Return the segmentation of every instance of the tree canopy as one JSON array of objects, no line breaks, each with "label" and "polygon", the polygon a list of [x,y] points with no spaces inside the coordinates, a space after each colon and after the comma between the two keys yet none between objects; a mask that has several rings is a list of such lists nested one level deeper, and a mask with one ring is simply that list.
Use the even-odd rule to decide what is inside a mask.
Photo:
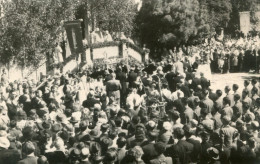
[{"label": "tree canopy", "polygon": [[171,48],[186,45],[184,46],[195,45],[201,43],[207,38],[212,37],[219,27],[223,28],[228,34],[236,31],[239,26],[239,11],[251,11],[251,22],[256,25],[257,19],[253,16],[256,9],[257,0],[181,0],[145,0],[140,11],[136,17],[135,24],[136,22],[135,32],[135,36],[138,37],[142,45],[146,44],[152,51],[150,52],[156,51],[162,47]]},{"label": "tree canopy", "polygon": [[[1,22],[0,27],[0,61],[5,64],[14,61],[21,66],[37,66],[45,57],[46,52],[51,52],[54,48],[61,40],[61,35],[64,30],[62,27],[64,21],[74,20],[76,14],[80,7],[83,7],[83,12],[79,12],[81,18],[90,19],[96,22],[96,26],[104,30],[114,31],[118,32],[121,31],[129,33],[132,31],[134,17],[137,11],[137,7],[133,0],[84,0],[80,1],[76,0],[9,0],[0,2],[2,16],[0,19]],[[90,12],[92,17],[86,17]]]},{"label": "tree canopy", "polygon": [[136,25],[137,23],[136,31],[136,35],[140,37],[142,44],[146,44],[150,48],[155,49],[161,46],[173,48],[173,46],[190,45],[196,44],[209,35],[210,29],[208,22],[206,6],[201,5],[198,0],[185,0],[181,1],[177,0],[147,0],[143,2],[143,5],[136,19]]},{"label": "tree canopy", "polygon": [[37,66],[41,60],[45,59],[45,53],[53,49],[59,41],[59,37],[62,31],[62,21],[69,20],[73,19],[74,15],[75,2],[72,0],[13,0],[9,1],[5,1],[2,5],[3,9],[3,17],[1,18],[0,31],[0,53],[1,55],[0,60],[4,63],[8,63],[11,61],[15,61],[18,65],[23,66]]}]

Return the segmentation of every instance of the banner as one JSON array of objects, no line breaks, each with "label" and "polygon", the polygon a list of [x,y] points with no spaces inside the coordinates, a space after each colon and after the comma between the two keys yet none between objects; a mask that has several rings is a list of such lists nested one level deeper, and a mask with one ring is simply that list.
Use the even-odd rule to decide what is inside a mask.
[{"label": "banner", "polygon": [[250,19],[250,12],[241,12],[239,13],[240,17],[240,31],[241,31],[245,34],[243,35],[247,35],[251,28]]},{"label": "banner", "polygon": [[65,22],[64,26],[66,30],[68,40],[71,52],[74,55],[78,55],[84,51],[82,37],[81,21],[77,20],[75,21],[73,21]]},{"label": "banner", "polygon": [[255,13],[255,16],[258,18],[257,31],[260,31],[260,11],[259,11]]}]

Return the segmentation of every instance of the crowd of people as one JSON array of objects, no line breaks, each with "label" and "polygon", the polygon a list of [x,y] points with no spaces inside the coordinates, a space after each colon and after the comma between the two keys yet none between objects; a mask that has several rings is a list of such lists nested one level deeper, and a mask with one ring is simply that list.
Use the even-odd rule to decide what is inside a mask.
[{"label": "crowd of people", "polygon": [[[40,82],[28,79],[21,81],[9,82],[4,70],[1,76],[0,99],[0,164],[82,164],[140,164],[144,163],[159,164],[209,164],[230,163],[234,164],[247,163],[260,163],[260,153],[259,144],[260,140],[259,131],[260,114],[259,79],[245,80],[243,86],[234,85],[218,89],[213,92],[210,83],[203,73],[197,71],[199,64],[195,61],[192,65],[185,59],[170,60],[157,63],[151,62],[142,66],[133,65],[129,68],[121,62],[114,68],[86,70],[74,73],[57,74],[53,76],[43,76]],[[239,86],[244,88],[242,93],[238,93]]]},{"label": "crowd of people", "polygon": [[190,46],[189,49],[185,49],[181,48],[167,51],[165,48],[162,52],[162,56],[166,56],[161,60],[167,60],[169,57],[174,58],[178,57],[183,58],[188,57],[188,59],[191,64],[197,59],[200,63],[205,63],[209,64],[212,72],[217,73],[227,73],[232,72],[230,73],[241,72],[252,72],[259,73],[260,57],[260,40],[258,36],[253,37],[248,37],[236,39],[232,39],[216,40],[214,37],[210,39],[210,41],[206,40],[206,42],[202,44],[195,46]]}]

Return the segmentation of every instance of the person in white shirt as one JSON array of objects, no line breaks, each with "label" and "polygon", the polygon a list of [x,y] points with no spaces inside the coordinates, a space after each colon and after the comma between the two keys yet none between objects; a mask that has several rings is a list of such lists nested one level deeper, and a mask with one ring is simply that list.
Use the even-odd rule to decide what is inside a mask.
[{"label": "person in white shirt", "polygon": [[108,31],[105,31],[104,40],[104,42],[108,42],[113,41],[112,37]]},{"label": "person in white shirt", "polygon": [[162,85],[162,91],[161,89],[162,96],[165,101],[169,101],[171,98],[171,92],[168,88],[168,84],[164,83]]},{"label": "person in white shirt", "polygon": [[173,101],[179,99],[179,98],[183,98],[184,96],[184,94],[181,90],[181,85],[179,82],[176,86],[176,91],[172,93],[171,98]]}]

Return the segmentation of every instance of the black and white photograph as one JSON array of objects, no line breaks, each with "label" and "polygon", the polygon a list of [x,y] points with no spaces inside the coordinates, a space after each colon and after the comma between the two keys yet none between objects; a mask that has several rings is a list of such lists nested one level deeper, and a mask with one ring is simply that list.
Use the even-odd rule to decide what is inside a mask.
[{"label": "black and white photograph", "polygon": [[260,0],[0,0],[0,164],[260,164]]}]

